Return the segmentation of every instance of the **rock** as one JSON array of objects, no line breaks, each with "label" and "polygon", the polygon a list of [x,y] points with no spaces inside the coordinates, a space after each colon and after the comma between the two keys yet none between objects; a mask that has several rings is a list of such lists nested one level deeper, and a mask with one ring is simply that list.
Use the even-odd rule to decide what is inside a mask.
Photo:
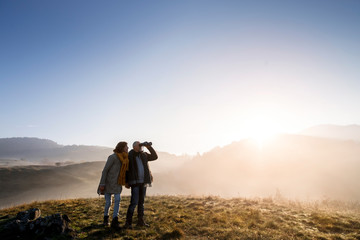
[{"label": "rock", "polygon": [[15,219],[7,223],[4,228],[5,232],[5,236],[0,236],[1,239],[13,239],[17,238],[24,239],[49,239],[54,237],[58,235],[62,235],[64,237],[72,238],[71,234],[73,231],[69,226],[70,220],[67,215],[63,215],[59,213],[44,217],[41,217],[41,213],[40,209],[34,208],[26,211],[20,212],[17,214]]},{"label": "rock", "polygon": [[40,217],[41,216],[41,212],[40,209],[32,209],[34,210],[29,213],[29,218],[30,216],[29,220],[34,220]]},{"label": "rock", "polygon": [[40,217],[41,215],[41,210],[37,208],[33,208],[26,211],[20,212],[17,214],[16,219],[21,221],[24,222],[34,220]]},{"label": "rock", "polygon": [[0,219],[6,219],[10,217],[9,215],[3,215],[5,216],[1,216]]}]

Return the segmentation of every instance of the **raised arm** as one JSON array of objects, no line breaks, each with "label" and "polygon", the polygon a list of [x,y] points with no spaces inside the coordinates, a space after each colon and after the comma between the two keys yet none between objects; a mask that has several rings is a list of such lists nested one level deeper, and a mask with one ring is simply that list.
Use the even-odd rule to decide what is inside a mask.
[{"label": "raised arm", "polygon": [[151,154],[147,153],[146,152],[148,161],[153,161],[157,159],[158,159],[158,155],[157,154],[153,148],[152,146],[148,146],[147,149],[151,152],[149,153]]}]

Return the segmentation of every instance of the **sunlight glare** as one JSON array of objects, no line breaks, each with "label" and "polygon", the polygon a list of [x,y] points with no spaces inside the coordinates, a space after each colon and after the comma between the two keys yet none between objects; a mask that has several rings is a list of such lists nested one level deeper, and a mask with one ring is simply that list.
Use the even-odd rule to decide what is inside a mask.
[{"label": "sunlight glare", "polygon": [[278,123],[278,122],[273,119],[270,118],[270,116],[258,116],[252,120],[248,125],[248,130],[247,128],[248,133],[248,137],[254,141],[259,149],[262,149],[265,143],[271,139],[274,136],[280,133],[281,131],[280,127]]}]

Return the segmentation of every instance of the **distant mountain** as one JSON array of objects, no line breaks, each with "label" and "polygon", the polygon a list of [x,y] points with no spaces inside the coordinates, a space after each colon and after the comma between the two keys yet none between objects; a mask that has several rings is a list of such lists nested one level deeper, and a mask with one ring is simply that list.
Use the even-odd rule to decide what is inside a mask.
[{"label": "distant mountain", "polygon": [[193,157],[189,155],[176,155],[165,152],[161,152],[157,151],[158,156],[158,160],[151,162],[151,169],[153,173],[167,172],[181,167],[186,163],[190,161]]},{"label": "distant mountain", "polygon": [[277,191],[286,197],[312,200],[326,198],[346,200],[360,200],[360,142],[338,140],[298,135],[280,135],[260,147],[254,142],[250,140],[239,141],[223,147],[216,148],[200,156],[195,157],[191,162],[176,170],[167,174],[161,174],[156,177],[157,181],[154,190],[158,193],[179,194],[212,194],[231,197],[236,196],[273,196]]},{"label": "distant mountain", "polygon": [[[316,200],[321,199],[360,200],[360,142],[352,141],[346,141],[300,135],[280,135],[261,146],[250,140],[243,140],[221,147],[216,147],[210,151],[192,158],[183,157],[159,152],[159,160],[149,163],[154,176],[153,188],[149,189],[148,194],[217,195],[228,197],[256,197],[282,196],[295,199]],[[65,166],[23,166],[0,168],[0,181],[2,188],[0,195],[0,206],[36,200],[96,196],[96,190],[105,161],[90,162]],[[112,149],[108,149],[106,155],[111,153]],[[129,194],[129,190],[124,190],[124,194]]]},{"label": "distant mountain", "polygon": [[[45,139],[31,138],[2,138],[0,141],[0,167],[29,166],[35,165],[62,166],[80,163],[91,162],[100,162],[104,165],[109,155],[113,153],[113,148],[96,146],[74,145],[60,145],[53,141]],[[153,173],[166,172],[176,169],[192,159],[192,156],[184,155],[178,156],[165,152],[157,151],[159,161],[155,161],[151,163],[151,168]]]},{"label": "distant mountain", "polygon": [[349,140],[360,141],[360,125],[347,125],[343,126],[339,125],[318,125],[306,129],[300,132],[300,134],[304,135],[322,137],[326,138],[330,138],[344,140]]},{"label": "distant mountain", "polygon": [[26,161],[30,164],[53,164],[57,162],[63,163],[66,162],[85,162],[106,160],[107,156],[112,152],[112,149],[107,147],[76,145],[60,145],[53,141],[45,139],[33,138],[2,138],[0,141],[0,159],[10,159]]},{"label": "distant mountain", "polygon": [[[113,148],[97,146],[75,145],[60,145],[53,141],[45,139],[33,138],[0,138],[0,166],[39,165],[37,164],[48,165],[64,165],[84,162],[105,161],[109,155],[113,153]],[[186,155],[179,156],[164,152],[158,152],[159,157],[163,160],[161,164],[154,162],[154,172],[165,171],[172,168],[177,168],[185,162],[191,159],[191,157]]]},{"label": "distant mountain", "polygon": [[0,138],[0,152],[1,156],[14,154],[24,152],[36,150],[52,149],[57,148],[61,148],[62,146],[53,141],[46,139],[33,138],[25,137],[15,137],[13,138]]},{"label": "distant mountain", "polygon": [[[41,165],[6,167],[0,167],[0,183],[2,187],[2,191],[0,191],[0,209],[8,206],[25,203],[33,201],[53,199],[60,199],[86,197],[97,197],[96,192],[104,165],[106,161],[96,161],[92,162],[88,162],[63,166],[49,166]],[[150,162],[149,164],[155,178],[161,172],[165,173],[181,165],[182,161],[187,159],[164,153],[159,152],[159,160]],[[124,188],[122,194],[130,194],[130,191]],[[164,165],[159,169],[155,164]],[[164,169],[167,165],[168,169]]]}]

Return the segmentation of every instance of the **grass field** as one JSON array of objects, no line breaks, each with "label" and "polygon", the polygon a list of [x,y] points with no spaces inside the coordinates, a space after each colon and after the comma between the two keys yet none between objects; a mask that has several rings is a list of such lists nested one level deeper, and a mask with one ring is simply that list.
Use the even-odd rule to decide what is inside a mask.
[{"label": "grass field", "polygon": [[[100,198],[47,201],[43,202],[35,202],[28,204],[0,210],[0,231],[5,223],[15,216],[17,212],[34,207],[40,208],[43,216],[58,213],[67,214],[72,221],[70,225],[75,231],[76,239],[360,239],[360,208],[359,203],[347,203],[331,201],[314,202],[310,203],[284,200],[276,201],[270,198],[254,199],[237,198],[227,199],[216,197],[155,196],[146,197],[145,210],[146,221],[150,224],[150,228],[136,228],[129,230],[112,231],[110,228],[102,226],[104,199]],[[126,211],[130,200],[128,196],[124,196],[121,201],[120,222],[124,224]],[[136,222],[136,215],[133,220]]]}]

